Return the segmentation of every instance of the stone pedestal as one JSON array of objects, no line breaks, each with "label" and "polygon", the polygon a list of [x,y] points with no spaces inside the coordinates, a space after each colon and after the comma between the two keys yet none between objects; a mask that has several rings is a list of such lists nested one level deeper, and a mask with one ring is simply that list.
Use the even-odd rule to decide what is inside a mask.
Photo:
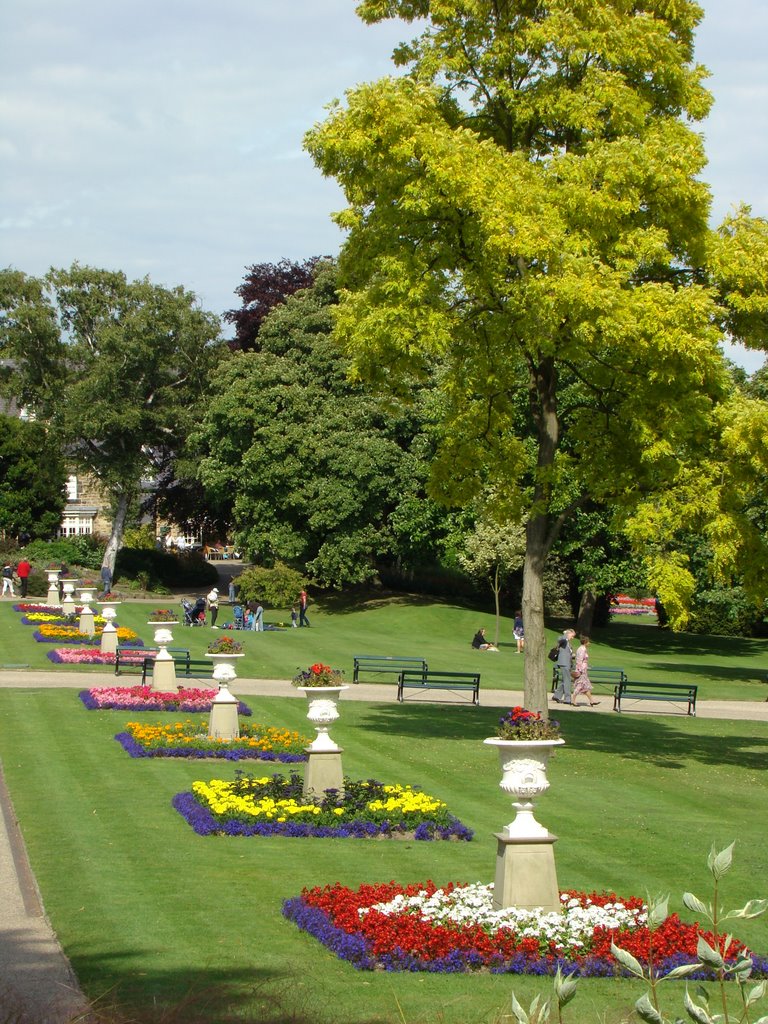
[{"label": "stone pedestal", "polygon": [[103,602],[101,614],[105,621],[101,636],[100,648],[101,654],[116,654],[118,645],[117,631],[114,622],[117,614],[115,606],[115,602]]},{"label": "stone pedestal", "polygon": [[49,607],[60,608],[61,604],[59,593],[59,584],[58,571],[47,571],[48,585],[48,589],[46,602]]},{"label": "stone pedestal", "polygon": [[310,747],[305,749],[308,754],[308,760],[305,772],[302,794],[305,800],[315,800],[322,799],[324,792],[329,789],[335,789],[343,794],[343,781],[342,758],[343,749],[338,747],[334,750],[314,750]]},{"label": "stone pedestal", "polygon": [[505,833],[494,833],[497,840],[497,851],[493,907],[498,910],[513,906],[528,909],[540,907],[547,912],[562,912],[562,907],[559,896],[554,854],[554,847],[557,837],[550,833],[543,837],[535,839],[521,839],[511,838]]},{"label": "stone pedestal", "polygon": [[159,648],[153,664],[152,687],[153,691],[164,692],[175,691],[177,687],[175,664],[172,656],[165,647],[173,641],[172,633],[166,626],[155,629],[154,640]]},{"label": "stone pedestal", "polygon": [[88,602],[85,598],[85,602],[81,609],[79,620],[78,628],[80,632],[89,636],[94,636],[95,630],[94,614]]},{"label": "stone pedestal", "polygon": [[226,682],[220,682],[220,688],[213,700],[209,720],[208,732],[210,737],[218,739],[231,740],[239,737],[238,699],[229,690]]}]

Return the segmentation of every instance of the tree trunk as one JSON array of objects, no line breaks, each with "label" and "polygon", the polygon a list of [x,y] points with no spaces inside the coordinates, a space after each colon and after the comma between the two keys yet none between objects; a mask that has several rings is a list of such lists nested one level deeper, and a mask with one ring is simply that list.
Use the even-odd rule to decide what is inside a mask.
[{"label": "tree trunk", "polygon": [[578,634],[591,634],[593,620],[596,604],[597,596],[593,590],[587,588],[582,592],[576,627]]},{"label": "tree trunk", "polygon": [[129,505],[129,495],[124,491],[119,494],[116,502],[111,534],[106,546],[102,564],[108,567],[113,575],[117,554],[121,547]]},{"label": "tree trunk", "polygon": [[524,701],[526,708],[539,712],[544,718],[548,717],[549,664],[546,658],[547,647],[545,634],[543,592],[543,572],[548,550],[546,539],[547,520],[545,516],[536,516],[526,526],[526,554],[524,563],[522,609],[525,630]]},{"label": "tree trunk", "polygon": [[547,649],[544,624],[543,573],[548,554],[558,529],[551,522],[548,513],[552,496],[552,474],[559,436],[556,394],[557,376],[553,357],[547,356],[537,364],[530,363],[529,402],[532,417],[536,425],[538,449],[531,515],[526,524],[526,551],[523,579],[523,614],[526,636],[524,676],[524,698],[526,707],[548,718],[549,667],[546,656]]},{"label": "tree trunk", "polygon": [[500,591],[499,576],[499,567],[497,562],[494,576],[492,580],[492,584],[495,600],[496,626],[494,643],[497,648],[499,644],[500,628],[500,606],[499,595]]}]

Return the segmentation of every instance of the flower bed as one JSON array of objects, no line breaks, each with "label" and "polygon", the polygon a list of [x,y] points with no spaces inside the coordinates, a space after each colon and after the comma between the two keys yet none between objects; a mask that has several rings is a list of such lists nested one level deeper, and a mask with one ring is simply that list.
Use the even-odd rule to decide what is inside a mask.
[{"label": "flower bed", "polygon": [[294,773],[289,778],[279,775],[257,779],[239,772],[234,782],[217,781],[193,783],[192,792],[176,794],[172,804],[199,835],[272,836],[335,838],[409,837],[419,840],[444,839],[471,840],[473,833],[448,812],[444,803],[409,786],[386,786],[373,780],[360,781],[344,780],[344,796],[330,789],[321,804],[303,802],[302,778]]},{"label": "flower bed", "polygon": [[[95,632],[90,640],[74,626],[64,626],[52,624],[42,624],[33,634],[34,639],[39,642],[48,643],[78,643],[87,644],[100,642],[102,628],[95,628]],[[117,639],[121,645],[143,646],[143,642],[138,637],[136,632],[126,627],[121,627],[116,630]]]},{"label": "flower bed", "polygon": [[17,612],[28,613],[46,613],[61,616],[62,612],[61,606],[50,606],[45,604],[37,603],[20,602],[20,603],[13,605],[13,610]]},{"label": "flower bed", "polygon": [[[685,924],[673,913],[651,934],[646,924],[646,908],[639,898],[620,899],[613,893],[562,892],[563,914],[511,908],[496,912],[492,906],[492,885],[449,885],[440,890],[431,882],[403,887],[392,882],[380,885],[364,885],[355,891],[338,884],[312,888],[283,903],[283,914],[330,949],[338,957],[358,968],[452,973],[486,969],[494,973],[534,974],[577,973],[583,976],[615,976],[623,973],[610,951],[612,941],[647,966],[650,941],[656,968],[662,975],[683,964],[697,964],[696,948],[700,935],[714,945],[714,937],[696,924]],[[755,975],[768,974],[768,959],[754,956]],[[734,940],[729,957],[745,947]],[[710,978],[705,968],[688,977]]]},{"label": "flower bed", "polygon": [[102,653],[97,646],[85,649],[67,648],[57,648],[46,652],[47,658],[55,664],[83,664],[114,665],[116,655],[112,653]]},{"label": "flower bed", "polygon": [[215,758],[231,760],[254,759],[292,763],[306,760],[304,749],[311,741],[297,732],[258,724],[243,723],[240,727],[240,738],[231,740],[208,737],[208,721],[196,722],[187,721],[163,724],[145,725],[135,722],[128,723],[126,732],[118,733],[115,738],[132,757],[166,757]]},{"label": "flower bed", "polygon": [[[189,713],[201,713],[210,712],[213,698],[219,693],[217,689],[180,688],[172,692],[158,692],[147,686],[137,686],[129,687],[116,687],[93,688],[81,691],[78,695],[88,710],[170,711],[181,711]],[[242,702],[238,702],[238,713],[247,716],[252,714],[251,709]]]}]

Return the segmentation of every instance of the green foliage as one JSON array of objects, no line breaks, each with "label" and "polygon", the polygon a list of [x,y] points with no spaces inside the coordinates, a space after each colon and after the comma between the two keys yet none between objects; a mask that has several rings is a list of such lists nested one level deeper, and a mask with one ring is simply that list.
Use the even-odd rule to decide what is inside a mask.
[{"label": "green foliage", "polygon": [[690,616],[687,627],[689,632],[700,634],[735,636],[751,636],[766,635],[767,628],[765,607],[757,607],[753,601],[749,599],[742,587],[721,587],[708,590],[697,591],[693,598]]},{"label": "green foliage", "polygon": [[82,535],[50,541],[35,540],[25,547],[24,552],[30,562],[44,569],[48,564],[62,563],[97,571],[101,565],[103,546],[97,538],[89,535]]},{"label": "green foliage", "polygon": [[287,608],[297,603],[300,591],[306,588],[306,581],[301,574],[278,560],[273,567],[255,566],[245,570],[237,577],[238,600],[243,601],[260,600],[263,604],[283,609]]},{"label": "green foliage", "polygon": [[0,271],[0,353],[8,360],[4,389],[30,406],[37,415],[50,421],[70,460],[96,478],[113,503],[113,531],[104,559],[111,565],[120,543],[128,508],[137,499],[142,476],[166,474],[197,416],[196,403],[204,399],[208,371],[219,356],[214,344],[220,331],[217,319],[201,310],[194,295],[180,287],[168,289],[144,280],[129,282],[124,274],[74,265],[67,270],[53,269],[40,281],[13,270]]},{"label": "green foliage", "polygon": [[149,524],[145,525],[126,529],[123,536],[123,543],[126,548],[153,550],[156,546],[156,539],[154,527]]},{"label": "green foliage", "polygon": [[47,538],[54,534],[59,526],[66,501],[64,489],[66,473],[58,438],[47,430],[43,424],[25,421],[0,414],[0,531],[15,537],[25,533],[34,538]]},{"label": "green foliage", "polygon": [[138,581],[145,590],[174,587],[204,588],[216,583],[218,576],[216,569],[197,552],[174,555],[167,552],[143,548],[138,549],[122,548],[118,554],[115,570],[115,578]]},{"label": "green foliage", "polygon": [[[205,416],[193,439],[200,453],[199,476],[215,503],[229,496],[238,544],[260,565],[280,560],[301,568],[319,584],[336,588],[373,579],[379,559],[397,554],[404,533],[414,538],[424,492],[413,466],[420,458],[412,443],[418,432],[418,413],[401,405],[382,401],[347,379],[349,363],[330,336],[336,293],[333,267],[322,267],[314,287],[292,295],[265,319],[259,331],[259,352],[239,354],[221,365],[213,376]],[[407,512],[397,515],[401,500],[409,502]]]}]

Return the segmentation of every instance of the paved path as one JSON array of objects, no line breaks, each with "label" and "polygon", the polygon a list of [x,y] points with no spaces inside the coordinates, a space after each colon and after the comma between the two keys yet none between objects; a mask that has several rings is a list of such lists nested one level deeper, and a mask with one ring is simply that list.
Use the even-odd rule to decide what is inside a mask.
[{"label": "paved path", "polygon": [[[0,766],[0,966],[0,1006],[5,1018],[17,1024],[67,1024],[84,1012],[86,1005],[70,967],[46,918],[5,784]],[[116,678],[112,672],[79,674],[77,672],[29,671],[0,671],[0,687],[39,690],[51,688],[74,688],[129,684],[130,677]],[[768,722],[768,702],[699,701],[696,714],[701,718],[750,720]],[[234,690],[241,696],[281,696],[304,699],[286,680],[238,679]],[[362,684],[349,686],[343,700],[392,702],[394,695],[393,684]],[[488,707],[507,707],[523,703],[523,693],[518,691],[481,690],[482,705]],[[601,695],[599,708],[558,706],[558,714],[595,714],[612,713],[612,699]],[[87,1016],[77,1017],[77,1024],[87,1024]],[[669,710],[667,705],[660,705],[659,710]]]}]

